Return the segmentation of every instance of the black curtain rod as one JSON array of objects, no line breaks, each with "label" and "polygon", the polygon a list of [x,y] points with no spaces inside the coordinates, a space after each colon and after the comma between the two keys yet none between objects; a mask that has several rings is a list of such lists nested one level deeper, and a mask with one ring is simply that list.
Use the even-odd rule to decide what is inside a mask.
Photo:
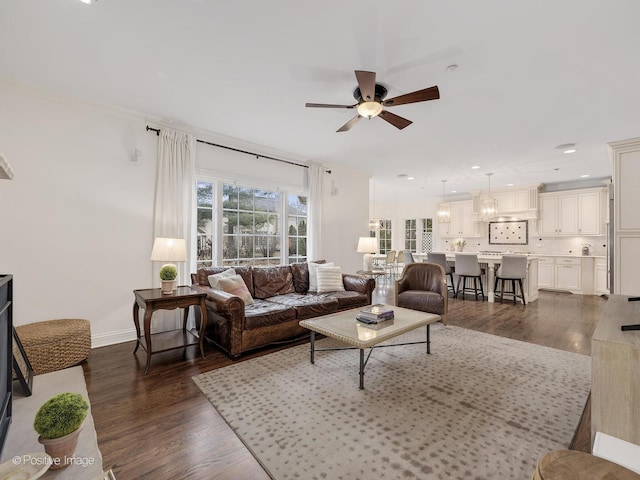
[{"label": "black curtain rod", "polygon": [[[257,158],[263,158],[272,160],[288,164],[305,168],[309,168],[308,165],[301,164],[268,156],[230,147],[214,143],[199,139],[196,139],[197,142],[233,151],[250,155],[254,156]],[[146,127],[146,131],[151,131],[155,132],[158,137],[161,129],[153,128],[147,125]],[[331,170],[325,170],[326,173],[331,174]]]}]

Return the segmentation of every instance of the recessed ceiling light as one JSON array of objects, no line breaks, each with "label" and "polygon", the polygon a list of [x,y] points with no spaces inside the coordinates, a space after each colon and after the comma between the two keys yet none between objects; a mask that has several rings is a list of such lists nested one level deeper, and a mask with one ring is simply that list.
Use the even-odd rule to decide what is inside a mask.
[{"label": "recessed ceiling light", "polygon": [[591,176],[588,174],[584,174],[579,176],[581,177],[579,178],[586,178]]},{"label": "recessed ceiling light", "polygon": [[414,180],[415,178],[416,177],[410,176],[406,178],[408,179],[406,180]]},{"label": "recessed ceiling light", "polygon": [[576,147],[576,143],[565,143],[567,144],[562,144],[555,147],[556,149],[561,150],[565,153],[573,153],[577,151],[575,147]]},{"label": "recessed ceiling light", "polygon": [[449,72],[453,72],[458,69],[458,65],[456,64],[451,64],[446,67],[446,71]]},{"label": "recessed ceiling light", "polygon": [[474,169],[478,169],[481,167],[477,165],[473,166],[470,168]]},{"label": "recessed ceiling light", "polygon": [[97,2],[99,0],[79,0],[83,3],[88,4],[92,4]]},{"label": "recessed ceiling light", "polygon": [[457,191],[455,190],[451,190],[451,193],[457,193]]},{"label": "recessed ceiling light", "polygon": [[509,184],[506,185],[508,186],[514,186],[514,184],[513,183],[509,183]]}]

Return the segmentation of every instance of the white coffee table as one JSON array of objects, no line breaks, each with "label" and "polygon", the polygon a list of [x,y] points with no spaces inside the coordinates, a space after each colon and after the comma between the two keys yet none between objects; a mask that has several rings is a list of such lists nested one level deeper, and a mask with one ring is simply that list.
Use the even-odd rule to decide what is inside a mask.
[{"label": "white coffee table", "polygon": [[[440,315],[387,305],[390,308],[394,310],[394,319],[373,325],[362,323],[356,320],[356,316],[360,308],[353,309],[338,313],[300,321],[299,325],[310,330],[310,362],[315,364],[315,351],[354,349],[360,349],[360,381],[359,388],[364,390],[364,370],[374,347],[381,343],[420,327],[426,326],[426,342],[413,342],[389,345],[378,345],[382,347],[406,345],[421,343],[426,343],[426,352],[430,355],[430,324],[442,320]],[[349,345],[349,347],[319,349],[315,349],[315,336],[316,332]],[[366,348],[370,350],[365,360],[364,352]]]}]

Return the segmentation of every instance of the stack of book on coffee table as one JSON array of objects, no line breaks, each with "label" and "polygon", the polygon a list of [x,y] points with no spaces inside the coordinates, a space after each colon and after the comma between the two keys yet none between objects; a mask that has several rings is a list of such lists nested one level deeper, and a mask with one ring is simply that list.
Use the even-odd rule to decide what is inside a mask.
[{"label": "stack of book on coffee table", "polygon": [[356,317],[358,321],[369,324],[375,324],[389,320],[394,318],[394,312],[389,306],[382,304],[376,304],[364,308],[360,310]]}]

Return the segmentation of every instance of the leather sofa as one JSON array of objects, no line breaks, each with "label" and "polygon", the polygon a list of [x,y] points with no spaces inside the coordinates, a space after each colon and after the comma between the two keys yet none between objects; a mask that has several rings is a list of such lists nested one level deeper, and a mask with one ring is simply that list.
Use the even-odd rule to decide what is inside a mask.
[{"label": "leather sofa", "polygon": [[[375,281],[360,275],[342,274],[344,291],[324,293],[309,292],[309,271],[307,263],[295,263],[290,265],[265,267],[251,266],[229,267],[205,267],[191,274],[192,288],[206,292],[207,322],[205,330],[205,338],[216,345],[233,358],[240,356],[244,352],[275,343],[298,338],[310,333],[298,324],[302,320],[371,304]],[[247,306],[241,298],[209,286],[208,276],[219,273],[233,267],[244,281],[255,303]],[[199,309],[194,309],[198,329],[200,328],[201,316]]]}]

